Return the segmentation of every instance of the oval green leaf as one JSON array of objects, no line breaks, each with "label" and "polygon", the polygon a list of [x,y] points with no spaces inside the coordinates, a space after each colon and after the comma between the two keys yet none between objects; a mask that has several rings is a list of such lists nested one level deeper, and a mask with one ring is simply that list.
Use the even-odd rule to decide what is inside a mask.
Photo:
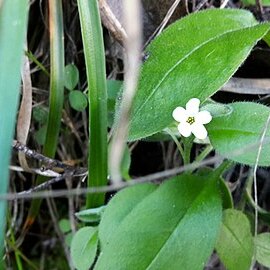
[{"label": "oval green leaf", "polygon": [[98,233],[97,228],[91,227],[84,227],[77,231],[72,240],[71,245],[71,257],[75,267],[79,270],[88,270],[93,263],[95,259],[97,250],[98,237]]},{"label": "oval green leaf", "polygon": [[[237,162],[249,165],[254,165],[257,157],[259,145],[264,127],[265,129],[266,122],[270,113],[270,109],[263,105],[250,102],[239,102],[230,104],[232,111],[229,115],[224,116],[213,119],[207,126],[209,133],[209,138],[213,146],[219,154]],[[270,138],[270,129],[268,130],[265,137],[266,143],[263,144],[261,154],[260,153],[259,165],[264,166],[270,165],[270,146],[269,142]]]},{"label": "oval green leaf", "polygon": [[270,233],[262,233],[258,235],[257,236],[255,239],[256,257],[257,261],[261,264],[266,267],[270,267]]},{"label": "oval green leaf", "polygon": [[[209,10],[192,14],[182,19],[166,29],[162,34],[151,43],[147,50],[148,58],[142,67],[140,79],[136,96],[134,100],[133,109],[130,120],[130,127],[129,140],[134,140],[146,137],[158,132],[170,125],[173,119],[171,115],[174,108],[178,106],[185,106],[188,100],[194,97],[198,98],[203,102],[209,97],[213,95],[234,73],[249,54],[252,48],[269,30],[269,24],[262,24],[258,25],[251,13],[243,10]],[[213,22],[209,28],[210,21]]]},{"label": "oval green leaf", "polygon": [[72,90],[75,88],[79,81],[79,72],[77,68],[74,64],[70,64],[66,66],[65,65],[64,76],[64,84],[67,89],[71,91]]},{"label": "oval green leaf", "polygon": [[46,124],[48,120],[48,111],[45,107],[41,105],[41,106],[34,107],[32,111],[33,116],[34,120],[35,120],[41,125]]},{"label": "oval green leaf", "polygon": [[69,93],[69,102],[71,106],[74,110],[81,111],[85,110],[87,106],[88,102],[86,95],[82,92],[77,90],[74,90]]},{"label": "oval green leaf", "polygon": [[241,212],[233,209],[229,209],[224,211],[223,222],[220,232],[219,237],[216,244],[216,249],[220,258],[227,269],[232,270],[245,270],[249,269],[252,260],[253,250],[253,241],[248,218]]},{"label": "oval green leaf", "polygon": [[118,193],[111,201],[105,211],[100,226],[99,233],[102,251],[94,270],[112,270],[119,269],[140,270],[151,269],[159,270],[168,269],[172,270],[185,269],[203,269],[203,266],[212,252],[221,221],[221,201],[217,186],[217,179],[212,179],[191,175],[184,175],[174,178],[157,187],[149,184],[132,187]]},{"label": "oval green leaf", "polygon": [[64,234],[69,232],[71,231],[71,227],[70,220],[66,219],[61,219],[58,224],[60,229]]}]

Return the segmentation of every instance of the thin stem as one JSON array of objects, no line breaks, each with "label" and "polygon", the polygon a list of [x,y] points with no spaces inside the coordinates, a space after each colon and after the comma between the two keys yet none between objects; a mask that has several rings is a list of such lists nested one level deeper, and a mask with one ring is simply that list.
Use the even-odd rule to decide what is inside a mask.
[{"label": "thin stem", "polygon": [[141,43],[142,37],[141,28],[141,17],[140,19],[141,8],[140,1],[136,0],[130,0],[128,1],[123,1],[123,5],[125,24],[127,35],[125,42],[126,55],[125,62],[125,72],[124,89],[122,95],[122,101],[120,105],[119,114],[115,127],[115,131],[112,140],[111,149],[109,157],[110,172],[112,183],[120,183],[122,179],[121,170],[121,166],[128,133],[128,124],[134,96],[136,92],[139,75],[139,71],[141,55]]},{"label": "thin stem", "polygon": [[204,149],[197,157],[195,161],[198,162],[200,162],[206,158],[207,156],[213,149],[212,145],[207,145]]},{"label": "thin stem", "polygon": [[10,231],[10,242],[13,249],[14,249],[15,259],[16,260],[17,268],[19,270],[23,270],[23,268],[21,260],[20,255],[17,249],[15,249],[13,247],[16,247],[16,241],[14,236],[13,229],[11,226],[10,221],[10,212],[9,214],[9,218],[8,216]]},{"label": "thin stem", "polygon": [[194,137],[192,136],[193,137],[185,138],[182,139],[184,147],[184,155],[183,157],[184,165],[190,164],[190,156],[193,143],[193,141]]},{"label": "thin stem", "polygon": [[[257,236],[258,230],[258,203],[257,184],[257,171],[260,158],[263,147],[263,145],[267,130],[268,130],[270,122],[270,115],[269,113],[267,120],[263,129],[262,134],[260,138],[260,143],[259,145],[257,154],[254,168],[253,173],[253,177],[254,181],[253,185],[254,191],[255,211],[255,215],[254,234],[254,238],[258,237]],[[255,264],[256,260],[256,248],[254,248],[253,261],[251,266],[251,270]]]},{"label": "thin stem", "polygon": [[169,134],[175,143],[180,153],[182,158],[184,158],[184,151],[182,146],[178,139],[168,127],[165,131]]},{"label": "thin stem", "polygon": [[218,166],[219,167],[215,169],[215,172],[216,176],[222,176],[224,173],[233,163],[231,160],[225,160]]}]

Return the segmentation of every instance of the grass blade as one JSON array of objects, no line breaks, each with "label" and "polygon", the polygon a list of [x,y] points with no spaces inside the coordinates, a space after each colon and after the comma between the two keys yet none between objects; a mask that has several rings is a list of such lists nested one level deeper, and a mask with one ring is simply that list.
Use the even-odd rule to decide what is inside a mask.
[{"label": "grass blade", "polygon": [[[43,150],[43,155],[50,157],[54,157],[56,152],[61,121],[62,112],[64,96],[64,54],[63,25],[63,21],[62,6],[61,1],[49,0],[49,12],[50,34],[50,59],[51,63],[50,80],[50,92],[48,125],[45,142]],[[24,226],[24,230],[30,227],[35,219],[39,211],[41,200],[37,199],[32,202],[28,215],[27,219]],[[39,185],[47,179],[46,177],[38,176],[37,179],[36,184]]]},{"label": "grass blade", "polygon": [[[7,0],[0,3],[0,57],[1,61],[0,70],[0,150],[0,177],[1,181],[0,190],[0,194],[6,193],[9,181],[9,173],[8,168],[10,156],[10,149],[14,128],[19,93],[20,79],[20,73],[22,61],[23,49],[26,33],[26,25],[28,13],[28,0]],[[5,212],[6,204],[4,201],[0,201],[0,246],[2,250],[3,245],[5,222]]]},{"label": "grass blade", "polygon": [[[106,80],[104,47],[101,24],[98,6],[98,2],[95,0],[88,1],[82,0],[78,0],[78,4],[81,27],[84,51],[86,66],[89,91],[89,135],[90,139],[89,144],[89,154],[88,165],[89,169],[88,182],[89,187],[106,185],[107,181],[107,99]],[[100,206],[104,204],[104,194],[88,194],[86,203],[87,208],[91,208]]]}]

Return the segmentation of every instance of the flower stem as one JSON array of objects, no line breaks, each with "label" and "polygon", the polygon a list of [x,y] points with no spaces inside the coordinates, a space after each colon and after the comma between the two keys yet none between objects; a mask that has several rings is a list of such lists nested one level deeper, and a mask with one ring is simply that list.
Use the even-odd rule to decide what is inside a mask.
[{"label": "flower stem", "polygon": [[214,173],[215,175],[220,177],[220,175],[221,177],[226,170],[231,166],[232,166],[233,162],[234,161],[229,160],[225,160],[215,169]]},{"label": "flower stem", "polygon": [[194,139],[192,135],[191,137],[187,138],[183,138],[182,140],[184,147],[184,152],[183,159],[184,165],[190,164],[190,156],[192,145],[193,139]]},{"label": "flower stem", "polygon": [[171,136],[177,147],[181,155],[182,159],[184,159],[184,151],[181,144],[178,139],[168,127],[165,131]]},{"label": "flower stem", "polygon": [[204,149],[197,157],[195,161],[196,162],[200,162],[205,159],[205,158],[213,149],[212,145],[207,145]]}]

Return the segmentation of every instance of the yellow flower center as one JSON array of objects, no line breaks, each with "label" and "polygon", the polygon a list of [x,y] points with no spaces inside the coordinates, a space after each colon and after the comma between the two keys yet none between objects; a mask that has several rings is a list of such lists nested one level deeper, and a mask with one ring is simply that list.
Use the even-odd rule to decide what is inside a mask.
[{"label": "yellow flower center", "polygon": [[193,117],[187,117],[189,118],[185,121],[191,125],[195,123],[195,118]]}]

